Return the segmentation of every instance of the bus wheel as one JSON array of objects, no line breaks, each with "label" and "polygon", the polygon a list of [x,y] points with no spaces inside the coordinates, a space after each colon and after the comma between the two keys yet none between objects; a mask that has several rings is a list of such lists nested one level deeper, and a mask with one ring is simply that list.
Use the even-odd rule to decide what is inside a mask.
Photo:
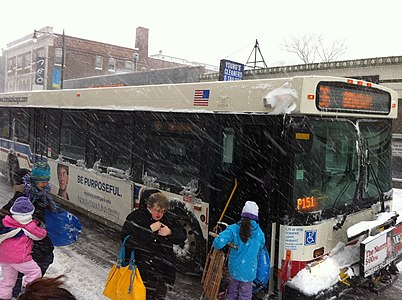
[{"label": "bus wheel", "polygon": [[10,181],[11,186],[15,185],[15,175],[14,177],[15,172],[19,169],[19,164],[18,159],[15,153],[14,152],[10,152],[8,155],[7,160],[7,176],[9,183]]},{"label": "bus wheel", "polygon": [[171,201],[171,208],[170,212],[173,214],[175,218],[187,232],[187,239],[182,243],[178,245],[174,245],[174,251],[177,257],[178,265],[179,270],[190,275],[200,275],[202,271],[204,260],[205,262],[205,254],[206,240],[203,238],[200,226],[193,212],[188,210],[183,202],[177,201]]}]

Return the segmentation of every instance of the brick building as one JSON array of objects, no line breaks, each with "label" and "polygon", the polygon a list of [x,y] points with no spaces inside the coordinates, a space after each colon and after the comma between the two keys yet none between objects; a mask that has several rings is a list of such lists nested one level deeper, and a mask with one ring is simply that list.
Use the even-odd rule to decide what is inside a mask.
[{"label": "brick building", "polygon": [[[53,28],[48,26],[36,31],[37,39],[33,39],[33,32],[8,44],[6,49],[3,49],[4,71],[4,92],[45,89],[59,89],[65,80],[93,76],[98,76],[130,72],[169,68],[183,66],[183,64],[149,57],[148,48],[149,29],[142,27],[136,28],[135,48],[129,48],[83,39],[53,32]],[[62,69],[62,61],[64,57],[64,66]]]}]

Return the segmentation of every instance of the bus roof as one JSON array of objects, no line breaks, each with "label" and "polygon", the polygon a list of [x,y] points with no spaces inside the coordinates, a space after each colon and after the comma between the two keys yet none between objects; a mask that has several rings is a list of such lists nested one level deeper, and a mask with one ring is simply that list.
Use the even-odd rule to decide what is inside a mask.
[{"label": "bus roof", "polygon": [[77,109],[122,110],[188,112],[197,112],[248,113],[281,114],[289,113],[296,114],[311,114],[345,116],[355,115],[353,111],[345,112],[326,112],[320,111],[311,95],[315,95],[318,83],[323,81],[328,82],[341,82],[367,86],[371,88],[387,92],[391,95],[392,107],[389,114],[380,115],[360,112],[359,117],[370,116],[396,118],[397,114],[397,92],[388,88],[360,80],[325,76],[298,76],[288,78],[264,79],[235,81],[220,81],[196,83],[169,84],[104,88],[96,88],[64,90],[31,91],[0,94],[0,107],[31,107]]}]

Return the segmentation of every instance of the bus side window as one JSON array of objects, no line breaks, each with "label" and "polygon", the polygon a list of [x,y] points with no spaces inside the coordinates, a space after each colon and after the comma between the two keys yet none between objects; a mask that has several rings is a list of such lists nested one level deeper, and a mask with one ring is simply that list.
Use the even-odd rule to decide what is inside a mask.
[{"label": "bus side window", "polygon": [[10,116],[9,109],[2,109],[0,112],[0,126],[1,130],[0,137],[7,139],[11,138],[10,137]]},{"label": "bus side window", "polygon": [[95,135],[96,151],[95,155],[97,160],[101,160],[100,164],[103,168],[112,167],[125,171],[131,168],[131,140],[133,127],[132,126],[132,115],[128,112],[121,112],[117,113],[113,112],[99,112],[96,116],[98,120],[95,131],[91,133]]},{"label": "bus side window", "polygon": [[235,134],[234,129],[230,127],[226,127],[223,131],[223,136],[222,145],[223,149],[222,156],[222,164],[223,170],[228,170],[232,164],[233,162],[234,147],[235,141]]},{"label": "bus side window", "polygon": [[60,133],[61,134],[60,141],[61,141],[60,150],[63,157],[69,158],[74,160],[78,160],[85,159],[86,128],[86,118],[84,113],[75,111],[68,111],[64,113]]},{"label": "bus side window", "polygon": [[59,140],[61,120],[62,120],[61,113],[61,112],[57,110],[50,109],[46,111],[47,116],[46,133],[45,133],[47,137],[47,156],[55,159],[58,158],[60,149]]},{"label": "bus side window", "polygon": [[13,117],[14,127],[14,137],[13,135],[14,140],[19,141],[17,142],[28,143],[29,141],[29,130],[30,118],[29,111],[22,109],[17,111],[16,111]]}]

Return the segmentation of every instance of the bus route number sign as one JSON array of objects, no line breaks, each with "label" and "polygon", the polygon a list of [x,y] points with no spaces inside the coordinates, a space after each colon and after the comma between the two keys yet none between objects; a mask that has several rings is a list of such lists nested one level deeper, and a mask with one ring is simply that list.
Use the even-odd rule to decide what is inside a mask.
[{"label": "bus route number sign", "polygon": [[315,197],[313,196],[309,197],[297,198],[297,210],[302,211],[309,211],[315,209],[317,206],[317,201]]}]

